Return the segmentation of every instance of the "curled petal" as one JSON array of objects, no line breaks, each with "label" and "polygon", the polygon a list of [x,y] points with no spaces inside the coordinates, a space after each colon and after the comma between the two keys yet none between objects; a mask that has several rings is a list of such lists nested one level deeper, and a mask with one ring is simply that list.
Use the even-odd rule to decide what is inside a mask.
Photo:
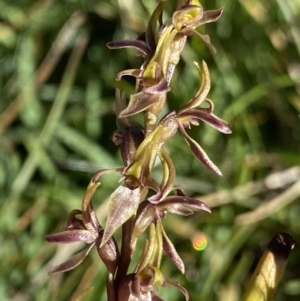
[{"label": "curled petal", "polygon": [[132,48],[136,49],[144,55],[147,55],[151,53],[151,52],[148,46],[144,41],[138,40],[121,40],[117,41],[114,41],[107,43],[107,47],[110,49]]},{"label": "curled petal", "polygon": [[174,165],[171,159],[165,150],[162,147],[160,154],[160,156],[162,161],[164,173],[163,176],[163,183],[161,195],[161,198],[164,199],[169,193],[173,188],[175,182],[176,176],[176,170]]},{"label": "curled petal", "polygon": [[[160,186],[153,178],[149,177],[148,176],[145,180],[145,187],[154,191],[157,193],[161,192],[160,191]],[[147,194],[146,192],[144,199],[146,198]]]},{"label": "curled petal", "polygon": [[83,212],[87,211],[87,209],[90,203],[91,198],[100,184],[101,183],[95,182],[92,180],[89,184],[87,188],[86,193],[83,200],[82,205],[82,215],[83,213]]},{"label": "curled petal", "polygon": [[94,246],[96,244],[94,243],[92,244],[91,244],[89,248],[78,253],[73,256],[72,257],[72,258],[65,262],[52,268],[48,273],[49,274],[68,271],[75,268],[76,267],[84,260]]},{"label": "curled petal", "polygon": [[95,215],[91,202],[91,198],[100,184],[101,183],[95,182],[93,182],[93,179],[89,184],[87,188],[86,193],[83,199],[82,204],[82,220],[85,227],[85,228],[91,232],[96,231],[98,231],[99,224],[96,216]]},{"label": "curled petal", "polygon": [[166,278],[165,279],[166,283],[171,285],[175,287],[181,291],[185,297],[185,300],[188,301],[189,299],[189,295],[187,290],[177,282],[173,280]]},{"label": "curled petal", "polygon": [[174,246],[171,241],[167,236],[163,228],[162,226],[163,247],[164,250],[173,262],[181,272],[183,275],[185,272],[185,268],[184,264],[182,260],[178,254]]},{"label": "curled petal", "polygon": [[81,219],[80,219],[75,216],[81,214],[81,210],[75,209],[76,210],[72,210],[72,211],[69,215],[68,221],[67,223],[66,230],[84,229],[84,225]]},{"label": "curled petal", "polygon": [[179,128],[184,137],[185,140],[188,144],[191,150],[196,157],[206,166],[219,175],[222,176],[222,174],[218,167],[213,163],[205,152],[196,141],[191,138],[186,132],[183,126],[179,122]]},{"label": "curled petal", "polygon": [[112,236],[115,231],[121,226],[131,217],[136,213],[140,200],[140,186],[132,190],[124,186],[120,186],[111,194],[109,202],[109,212],[106,224],[103,235],[103,238],[100,247],[107,243],[107,242]]},{"label": "curled petal", "polygon": [[89,185],[92,185],[92,183],[96,183],[102,175],[108,174],[111,173],[118,173],[122,172],[123,168],[121,167],[122,168],[108,169],[103,169],[96,172],[93,176]]},{"label": "curled petal", "polygon": [[154,204],[158,203],[160,200],[165,198],[169,193],[172,189],[175,181],[176,175],[176,170],[173,163],[171,159],[165,150],[162,148],[159,154],[163,167],[163,178],[161,186],[161,190],[158,191],[158,193],[149,198],[148,197],[148,201]]},{"label": "curled petal", "polygon": [[203,121],[219,131],[226,134],[230,134],[231,130],[228,123],[225,121],[221,119],[212,113],[210,113],[206,112],[206,109],[198,108],[195,109],[192,109],[188,111],[178,114],[180,122],[184,124],[187,122],[185,121],[187,121],[195,119],[199,119]]},{"label": "curled petal", "polygon": [[162,198],[162,194],[161,190],[158,190],[156,194],[148,198],[148,201],[153,204],[157,204],[161,199]]},{"label": "curled petal", "polygon": [[81,242],[91,243],[95,241],[99,234],[91,232],[87,230],[67,230],[69,231],[58,232],[60,233],[51,234],[46,236],[46,240],[51,243],[69,243],[78,242],[83,241]]},{"label": "curled petal", "polygon": [[105,174],[115,172],[119,172],[123,171],[124,168],[119,169],[118,168],[114,169],[108,169],[100,170],[94,174],[87,188],[86,193],[83,199],[82,204],[82,220],[85,227],[89,231],[98,233],[102,228],[99,223],[97,216],[94,210],[91,202],[91,198],[100,184],[100,182],[97,182],[100,177]]},{"label": "curled petal", "polygon": [[116,79],[118,81],[120,81],[123,76],[131,76],[137,78],[140,76],[141,70],[139,69],[127,69],[122,71],[117,74]]},{"label": "curled petal", "polygon": [[199,64],[196,62],[194,62],[199,72],[199,74],[201,78],[201,85],[195,97],[186,104],[179,112],[179,114],[180,114],[186,111],[194,108],[199,106],[206,98],[209,92],[211,85],[210,77],[208,68],[206,63],[203,60],[202,64],[202,68],[200,68]]}]

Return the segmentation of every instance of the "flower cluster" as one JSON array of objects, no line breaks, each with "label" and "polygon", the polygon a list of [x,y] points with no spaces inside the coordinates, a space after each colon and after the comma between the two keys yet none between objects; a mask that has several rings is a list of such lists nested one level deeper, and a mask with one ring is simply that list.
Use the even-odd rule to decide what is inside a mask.
[{"label": "flower cluster", "polygon": [[[65,231],[47,236],[48,241],[54,243],[68,243],[83,241],[90,245],[88,249],[77,254],[66,262],[52,269],[51,273],[69,270],[81,263],[94,246],[108,271],[107,290],[108,300],[128,301],[126,300],[162,300],[158,295],[158,286],[170,284],[180,289],[187,300],[189,295],[181,285],[165,277],[160,270],[162,256],[164,251],[183,274],[185,270],[184,264],[163,228],[163,220],[168,212],[186,216],[193,214],[194,210],[203,210],[210,212],[209,207],[199,200],[186,196],[181,188],[175,185],[176,171],[174,165],[163,145],[179,130],[195,156],[209,168],[220,175],[222,174],[198,143],[189,136],[185,129],[199,125],[200,120],[226,134],[232,133],[226,122],[214,115],[214,102],[207,97],[210,89],[210,77],[208,68],[204,60],[201,64],[195,63],[201,81],[201,85],[195,96],[179,110],[170,112],[158,120],[158,116],[164,108],[172,77],[188,36],[198,35],[213,52],[214,50],[208,36],[199,34],[196,30],[200,25],[218,20],[224,9],[204,11],[198,0],[188,0],[185,4],[173,13],[172,18],[163,22],[162,17],[164,2],[160,2],[152,14],[146,30],[135,40],[116,41],[108,43],[108,48],[115,49],[127,47],[137,49],[145,58],[142,68],[121,71],[117,75],[117,81],[126,75],[134,76],[136,80],[136,93],[130,96],[128,103],[124,94],[117,90],[116,97],[117,130],[112,135],[113,142],[120,147],[124,166],[116,169],[98,171],[92,178],[82,202],[81,210],[72,210]],[[119,173],[122,177],[122,184],[110,195],[108,216],[105,227],[101,226],[94,211],[91,199],[100,183],[100,177],[111,172]],[[144,250],[134,271],[128,272],[129,265],[135,252],[137,239],[145,230],[149,228],[149,239],[145,242]],[[161,164],[163,172],[163,179],[159,182],[152,177],[152,171],[157,158]],[[144,111],[144,126],[143,130],[130,120],[131,116]],[[122,244],[120,249],[113,235],[118,228],[122,228]],[[200,107],[204,102],[206,107]]]}]

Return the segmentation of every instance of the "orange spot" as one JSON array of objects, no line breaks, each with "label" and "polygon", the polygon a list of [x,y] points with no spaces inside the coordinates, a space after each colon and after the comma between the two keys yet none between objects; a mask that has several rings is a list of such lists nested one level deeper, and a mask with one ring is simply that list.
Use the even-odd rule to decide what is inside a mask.
[{"label": "orange spot", "polygon": [[207,239],[205,235],[203,234],[199,234],[195,236],[192,241],[193,248],[198,251],[202,251],[206,248],[208,241],[207,243]]}]

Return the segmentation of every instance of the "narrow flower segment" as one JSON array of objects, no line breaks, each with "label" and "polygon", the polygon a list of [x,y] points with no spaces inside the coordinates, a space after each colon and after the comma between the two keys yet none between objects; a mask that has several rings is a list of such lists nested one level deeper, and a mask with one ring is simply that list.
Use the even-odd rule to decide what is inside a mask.
[{"label": "narrow flower segment", "polygon": [[[132,76],[136,78],[136,90],[127,103],[125,94],[117,90],[116,101],[117,129],[112,135],[112,140],[120,149],[124,166],[109,170],[100,170],[93,176],[82,201],[81,210],[77,209],[71,212],[65,230],[55,234],[50,234],[45,238],[52,243],[64,243],[83,242],[90,245],[87,249],[76,254],[69,260],[53,268],[50,273],[63,272],[74,268],[80,264],[92,249],[96,247],[99,257],[107,269],[107,300],[112,301],[155,301],[162,300],[159,296],[159,286],[171,285],[177,287],[183,294],[186,301],[189,297],[188,292],[178,283],[164,276],[161,270],[161,263],[165,253],[181,273],[185,272],[184,263],[164,229],[163,222],[168,213],[190,216],[196,210],[202,210],[210,213],[210,208],[199,200],[186,196],[181,188],[176,185],[176,168],[164,146],[179,130],[195,156],[206,166],[221,176],[220,171],[197,142],[188,135],[187,130],[192,126],[199,126],[200,120],[225,134],[232,133],[228,124],[214,114],[214,102],[207,97],[211,87],[211,81],[207,64],[203,61],[201,65],[195,62],[202,83],[195,96],[184,104],[181,109],[167,113],[160,119],[162,111],[166,109],[166,101],[174,71],[180,59],[181,54],[189,35],[198,35],[213,52],[214,50],[208,36],[199,34],[195,28],[207,23],[217,21],[223,12],[223,8],[215,10],[205,11],[198,0],[190,0],[174,12],[171,18],[163,22],[164,1],[160,2],[151,16],[145,32],[139,35],[136,40],[113,41],[106,44],[110,49],[131,48],[138,50],[145,59],[140,68],[120,71],[116,78],[120,80],[125,76]],[[111,172],[120,174],[120,183],[111,194],[109,198],[108,212],[105,227],[101,226],[92,203],[92,198],[100,185],[99,178]],[[129,270],[130,264],[135,255],[137,242],[144,231],[149,235],[135,269]],[[156,163],[161,164],[162,170],[162,177],[159,181],[151,175]],[[131,119],[132,115],[143,113],[144,125],[137,125]],[[116,242],[114,234],[121,230],[122,244]]]}]

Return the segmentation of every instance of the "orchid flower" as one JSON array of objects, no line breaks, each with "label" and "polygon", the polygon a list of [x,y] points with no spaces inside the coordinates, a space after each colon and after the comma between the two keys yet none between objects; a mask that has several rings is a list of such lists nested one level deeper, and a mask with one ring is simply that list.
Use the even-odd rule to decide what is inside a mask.
[{"label": "orchid flower", "polygon": [[[49,235],[45,238],[52,243],[63,243],[84,242],[90,245],[87,249],[76,254],[69,260],[53,268],[50,273],[63,272],[74,268],[80,264],[95,246],[108,272],[106,285],[108,301],[161,301],[159,294],[159,286],[173,285],[183,293],[186,301],[189,297],[188,292],[178,283],[164,276],[161,270],[161,261],[165,252],[181,273],[185,272],[184,264],[163,227],[163,221],[168,213],[189,216],[197,210],[203,210],[210,213],[210,208],[200,200],[186,196],[181,188],[176,185],[176,168],[164,145],[179,131],[195,156],[208,167],[221,176],[220,171],[197,142],[190,137],[186,130],[193,126],[197,126],[203,121],[221,132],[227,134],[231,133],[229,125],[214,114],[214,102],[208,98],[211,82],[208,68],[204,60],[201,66],[195,62],[200,77],[201,83],[196,95],[176,111],[169,112],[160,119],[160,114],[165,107],[166,101],[174,71],[189,35],[198,35],[212,51],[213,49],[208,36],[198,33],[196,29],[201,25],[218,20],[224,9],[205,11],[198,0],[187,0],[184,5],[178,8],[166,22],[162,20],[164,1],[160,1],[150,18],[146,31],[135,40],[128,40],[111,42],[106,45],[111,49],[128,48],[137,49],[145,59],[140,68],[120,71],[117,75],[117,81],[126,75],[136,77],[136,90],[127,103],[125,94],[117,89],[116,96],[116,104],[117,128],[111,137],[115,145],[119,146],[124,166],[118,168],[98,170],[92,177],[82,201],[81,209],[74,210],[70,213],[66,229],[61,232]],[[121,176],[120,183],[109,196],[108,205],[108,213],[104,228],[99,222],[93,206],[92,198],[100,184],[100,177],[111,172],[117,173]],[[130,264],[135,253],[138,239],[149,228],[149,237],[144,246],[144,250],[134,270],[130,272]],[[144,111],[144,127],[133,123],[131,116]],[[162,166],[162,179],[158,180],[152,176],[156,160]],[[119,247],[115,239],[116,231],[121,231],[122,240]]]},{"label": "orchid flower", "polygon": [[[74,255],[72,258],[65,262],[52,268],[49,273],[53,273],[67,271],[72,269],[79,265],[89,253],[93,247],[97,247],[98,254],[106,266],[109,272],[113,275],[117,267],[119,253],[117,245],[113,237],[111,238],[103,245],[103,238],[104,230],[98,221],[96,214],[90,201],[91,198],[98,186],[98,183],[91,182],[87,189],[86,193],[84,197],[83,206],[83,210],[74,210],[70,213],[66,229],[65,231],[53,234],[47,235],[46,240],[52,243],[62,243],[85,242],[91,245],[88,249]],[[81,219],[76,216],[81,216]]]},{"label": "orchid flower", "polygon": [[216,21],[221,15],[224,9],[209,11],[205,11],[197,0],[187,1],[186,4],[173,13],[172,19],[166,21],[160,28],[158,34],[155,30],[158,22],[161,18],[163,6],[163,2],[160,2],[151,17],[146,32],[144,41],[139,39],[135,40],[119,41],[108,43],[108,47],[112,49],[122,48],[126,47],[138,49],[142,54],[146,55],[146,59],[141,69],[132,69],[119,72],[116,80],[120,80],[124,75],[128,75],[136,77],[140,88],[136,94],[131,95],[127,108],[120,112],[119,118],[133,115],[146,110],[145,123],[146,128],[145,131],[146,137],[154,129],[158,115],[162,110],[165,104],[166,98],[166,93],[171,90],[169,86],[176,66],[180,59],[180,55],[185,45],[187,36],[195,34],[203,39],[206,44],[210,49],[214,50],[207,35],[202,35],[194,29],[203,24]]},{"label": "orchid flower", "polygon": [[156,295],[159,294],[158,287],[170,284],[179,289],[184,295],[187,301],[189,297],[187,290],[185,289],[179,284],[164,277],[160,269],[164,242],[163,237],[165,234],[160,219],[155,224],[151,223],[149,227],[149,241],[147,241],[142,255],[134,272],[126,276],[121,284],[118,297],[120,301],[135,300],[139,301],[148,300],[156,301],[163,300]]}]

